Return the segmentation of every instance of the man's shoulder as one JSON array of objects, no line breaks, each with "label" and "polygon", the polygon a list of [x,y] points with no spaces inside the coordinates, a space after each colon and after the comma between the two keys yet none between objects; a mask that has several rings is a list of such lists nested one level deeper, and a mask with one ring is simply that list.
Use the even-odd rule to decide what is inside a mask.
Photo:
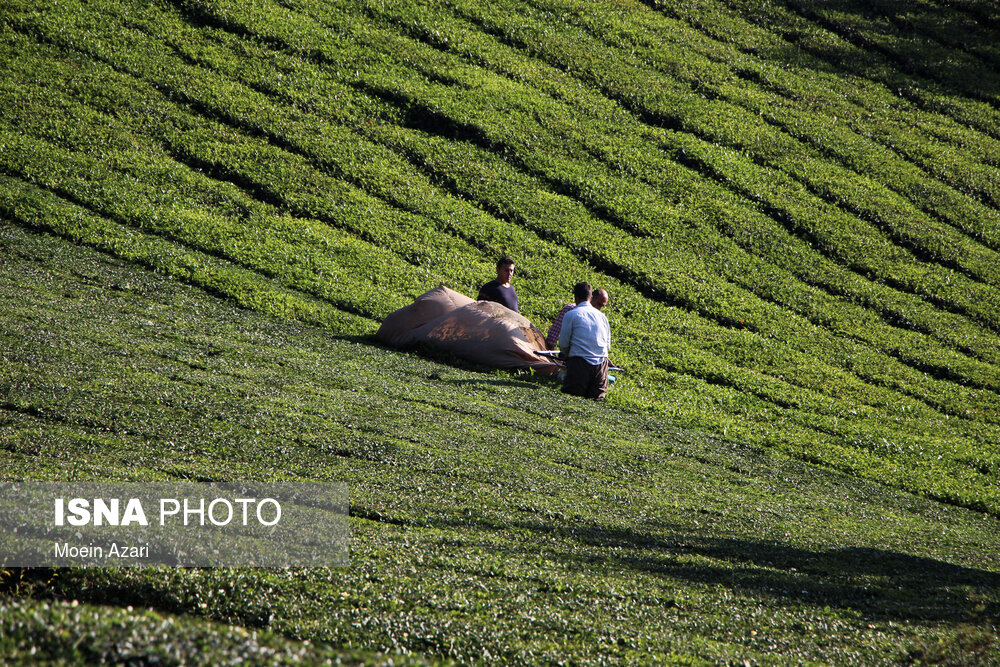
[{"label": "man's shoulder", "polygon": [[592,312],[594,313],[598,312],[587,304],[575,304],[572,308],[565,312],[564,321],[581,320],[586,320],[590,318]]}]

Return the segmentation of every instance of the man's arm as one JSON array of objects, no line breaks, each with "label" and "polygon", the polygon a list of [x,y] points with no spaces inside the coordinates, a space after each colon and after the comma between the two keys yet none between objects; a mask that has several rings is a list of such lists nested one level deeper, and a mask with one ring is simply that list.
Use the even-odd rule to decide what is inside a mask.
[{"label": "man's arm", "polygon": [[572,334],[576,317],[574,317],[574,311],[570,310],[563,318],[562,327],[559,334],[558,341],[560,350],[564,356],[568,355],[572,337]]},{"label": "man's arm", "polygon": [[611,338],[609,321],[605,315],[601,313],[600,327],[601,327],[604,338],[607,344],[607,352],[606,357],[608,358],[609,364],[613,365],[610,361],[610,354]]},{"label": "man's arm", "polygon": [[487,288],[489,287],[489,283],[484,283],[480,288],[477,296],[477,300],[481,301],[486,300],[493,300],[487,292]]},{"label": "man's arm", "polygon": [[557,346],[559,335],[562,329],[562,324],[565,316],[574,306],[566,305],[560,311],[552,325],[551,325],[546,337],[546,344],[549,349],[553,349]]}]

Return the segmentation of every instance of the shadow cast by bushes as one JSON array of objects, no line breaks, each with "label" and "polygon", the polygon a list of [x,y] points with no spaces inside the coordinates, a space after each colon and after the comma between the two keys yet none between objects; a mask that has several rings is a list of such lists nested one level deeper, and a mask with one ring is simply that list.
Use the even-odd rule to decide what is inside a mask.
[{"label": "shadow cast by bushes", "polygon": [[[627,528],[565,522],[522,521],[502,524],[475,518],[434,523],[439,527],[472,527],[486,531],[520,530],[548,536],[546,552],[576,568],[609,567],[689,582],[722,586],[744,595],[776,598],[789,603],[851,610],[872,621],[969,623],[1000,622],[1000,573],[952,564],[942,560],[877,548],[850,546],[814,551],[775,542],[688,534],[682,529],[665,525],[651,527],[649,533]],[[570,548],[558,548],[560,540]],[[525,551],[525,555],[537,556],[537,552]]]},{"label": "shadow cast by bushes", "polygon": [[[933,82],[944,91],[986,101],[996,106],[1000,88],[997,36],[996,12],[985,3],[964,3],[962,7],[919,5],[901,0],[838,0],[834,2],[818,2],[814,0],[788,0],[785,5],[790,12],[843,40],[840,48],[833,42],[799,41],[805,35],[781,26],[768,26],[791,41],[787,53],[768,53],[764,55],[790,62],[802,62],[795,52],[800,45],[827,63],[877,79],[884,79],[886,65],[906,75]],[[900,79],[886,83],[905,85]],[[866,57],[858,59],[859,50],[866,53]]]}]

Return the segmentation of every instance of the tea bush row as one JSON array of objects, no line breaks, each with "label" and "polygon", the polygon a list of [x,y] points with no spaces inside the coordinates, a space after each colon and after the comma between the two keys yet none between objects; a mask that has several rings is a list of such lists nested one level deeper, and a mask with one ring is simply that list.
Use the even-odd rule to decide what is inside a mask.
[{"label": "tea bush row", "polygon": [[[982,339],[981,332],[975,332],[974,334],[967,337],[966,340],[971,341],[978,341]],[[912,349],[912,345],[911,347],[910,345],[908,349]],[[973,344],[978,344],[978,342],[974,342]],[[981,334],[979,335],[975,335],[975,333]]]},{"label": "tea bush row", "polygon": [[955,94],[941,83],[911,71],[907,72],[883,53],[867,48],[835,30],[833,24],[825,22],[819,14],[814,14],[792,3],[770,3],[766,5],[738,0],[724,0],[725,7],[736,11],[749,22],[762,26],[769,31],[778,32],[790,43],[838,71],[852,75],[860,81],[873,80],[883,85],[891,92],[910,101],[923,110],[950,118],[996,140],[1000,138],[996,129],[1000,124],[1000,113],[986,101]]},{"label": "tea bush row", "polygon": [[838,0],[838,2],[815,6],[793,1],[790,5],[804,15],[813,17],[840,34],[850,35],[854,41],[872,50],[885,54],[904,69],[936,81],[946,88],[957,90],[967,97],[982,100],[996,107],[1000,100],[997,94],[1000,78],[988,52],[994,50],[988,45],[996,40],[996,33],[985,29],[967,31],[960,39],[964,43],[986,40],[986,58],[970,53],[968,49],[948,45],[940,40],[946,26],[936,25],[929,31],[914,28],[912,20],[907,21],[916,8],[912,6],[901,12],[886,12],[853,0]]},{"label": "tea bush row", "polygon": [[[1000,142],[961,127],[952,141],[944,142],[912,125],[916,110],[906,110],[904,116],[884,113],[888,104],[899,105],[879,89],[849,89],[839,77],[826,76],[817,81],[816,71],[803,75],[742,52],[730,44],[710,39],[679,21],[665,21],[655,12],[631,12],[627,18],[612,10],[573,11],[575,2],[537,1],[553,16],[563,16],[615,50],[635,52],[643,61],[710,94],[747,110],[816,149],[821,157],[835,159],[856,173],[871,176],[933,215],[979,238],[995,234],[1000,192],[995,170],[979,163],[986,156],[1000,157]],[[742,35],[748,26],[744,24],[728,28],[733,34]],[[923,171],[940,167],[954,166],[932,176]],[[665,39],[652,39],[651,35],[663,35]]]},{"label": "tea bush row", "polygon": [[[638,58],[619,51],[598,59],[586,54],[603,52],[602,44],[582,31],[565,28],[551,29],[544,36],[531,31],[532,16],[511,10],[510,16],[498,10],[476,18],[495,30],[517,35],[525,47],[592,83],[654,122],[676,125],[710,141],[737,148],[758,164],[777,168],[803,184],[808,192],[833,205],[827,208],[835,223],[792,215],[796,222],[829,246],[827,251],[842,261],[864,261],[869,258],[866,270],[883,277],[893,276],[899,285],[923,295],[948,295],[949,302],[988,321],[990,308],[978,309],[979,300],[996,301],[996,292],[971,281],[936,270],[911,254],[906,248],[960,268],[978,280],[998,284],[995,253],[967,239],[948,227],[933,223],[877,182],[837,167],[785,133],[760,122],[757,114],[750,114],[731,104],[695,89],[670,77],[653,74]],[[542,12],[536,24],[559,25]],[[767,200],[768,190],[757,187],[754,191]],[[856,239],[864,239],[865,247],[857,247]],[[771,204],[782,211],[781,200]]]},{"label": "tea bush row", "polygon": [[[997,186],[989,170],[981,167],[1000,165],[1000,140],[937,111],[929,111],[896,87],[846,71],[858,58],[846,58],[839,65],[821,57],[834,51],[832,46],[819,54],[808,49],[809,39],[795,28],[805,30],[808,22],[800,18],[798,22],[778,3],[763,6],[711,0],[701,0],[684,6],[683,11],[671,4],[655,3],[657,14],[672,17],[669,35],[678,32],[678,25],[689,25],[694,29],[684,32],[684,44],[716,63],[728,63],[736,77],[756,83],[790,101],[792,108],[805,108],[817,115],[845,123],[860,134],[875,140],[893,152],[899,153],[962,193],[984,195]],[[768,56],[781,53],[780,61],[776,64]],[[851,44],[841,43],[842,51],[852,51]],[[839,151],[839,146],[824,146],[829,152]],[[872,55],[861,51],[861,60]],[[812,25],[815,32],[823,32],[818,26]]]},{"label": "tea bush row", "polygon": [[[227,260],[365,317],[375,318],[404,303],[405,294],[414,295],[420,286],[402,282],[401,259],[328,226],[290,216],[263,204],[219,193],[206,176],[168,159],[153,162],[147,157],[157,152],[156,147],[117,131],[112,121],[87,126],[79,114],[75,123],[52,128],[35,128],[37,139],[14,132],[7,133],[4,152],[0,156],[5,170],[43,186],[129,228],[136,229]],[[5,124],[31,118],[46,118],[50,99],[24,88],[16,94],[17,104],[5,115]],[[104,130],[95,135],[95,126]],[[63,147],[51,144],[56,139]]]},{"label": "tea bush row", "polygon": [[[724,225],[731,228],[734,224],[728,221],[746,219],[744,226],[745,231],[755,230],[758,238],[763,237],[780,241],[774,244],[781,250],[765,256],[768,262],[783,264],[788,254],[788,247],[807,247],[800,240],[790,236],[770,218],[756,214],[756,211],[734,210],[742,204],[745,208],[748,201],[735,199],[719,188],[706,187],[704,181],[696,178],[665,159],[650,158],[648,152],[644,153],[637,149],[632,154],[633,163],[640,158],[644,163],[632,170],[642,173],[644,179],[649,180],[662,190],[669,187],[677,189],[679,183],[685,189],[695,194],[690,199],[699,199],[704,202],[711,202],[711,205],[703,204],[703,213],[725,221]],[[729,158],[728,153],[703,142],[680,138],[673,141],[673,145],[666,147],[674,153],[681,153],[703,163],[706,162],[705,153],[722,153],[722,160],[716,159],[715,164],[704,165],[706,169],[718,172],[720,180],[732,180],[725,170],[727,166],[734,162],[739,164],[738,158]],[[817,279],[816,264],[830,265],[822,259],[813,258],[807,265],[801,265],[795,272],[800,278],[814,284],[831,285],[827,289],[835,294],[856,293],[851,288],[845,289],[843,279],[830,284],[822,279]],[[889,311],[889,316],[907,322],[907,326],[940,333],[946,331],[952,331],[951,327],[932,326],[920,321],[920,315],[915,314],[915,308],[906,309],[905,315],[894,307],[886,309],[883,304],[882,309]],[[978,346],[981,354],[990,354],[981,342],[987,337],[981,329],[972,326],[967,335],[962,336],[962,344]],[[454,40],[454,32],[448,32],[450,42],[457,49],[471,49],[466,35],[462,35],[460,40]],[[783,200],[787,200],[790,206],[795,206],[802,192],[793,189]],[[886,301],[899,300],[898,293],[886,291]],[[968,327],[968,323],[958,318],[954,318],[952,326]],[[850,320],[860,323],[855,312],[843,318],[844,323]],[[871,325],[866,321],[863,326],[857,326],[858,332],[867,330]],[[725,202],[731,206],[730,210],[724,210],[719,202]],[[684,221],[690,224],[698,224],[689,218]],[[770,233],[761,233],[765,225]],[[717,270],[725,273],[725,264]],[[847,274],[846,278],[849,283],[853,277]],[[864,256],[865,252],[858,252],[855,256]],[[526,78],[531,75],[520,72]],[[750,174],[746,178],[753,178],[755,174]],[[874,287],[870,284],[866,287],[870,290]],[[678,150],[678,144],[685,146]],[[783,305],[795,306],[786,302]],[[863,282],[854,280],[855,284]],[[873,289],[879,290],[877,284]],[[864,336],[863,332],[856,335]]]},{"label": "tea bush row", "polygon": [[3,216],[32,228],[52,232],[78,243],[91,246],[162,273],[199,286],[211,293],[229,298],[243,307],[280,317],[295,319],[341,331],[362,333],[370,327],[365,320],[298,293],[287,290],[258,274],[205,254],[188,249],[154,235],[145,234],[125,228],[55,195],[50,191],[4,175],[0,177],[0,212]]}]

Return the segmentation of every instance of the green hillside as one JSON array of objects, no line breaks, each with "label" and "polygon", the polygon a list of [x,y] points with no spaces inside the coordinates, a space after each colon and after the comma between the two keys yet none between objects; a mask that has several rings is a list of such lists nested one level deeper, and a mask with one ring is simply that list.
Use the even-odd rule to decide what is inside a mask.
[{"label": "green hillside", "polygon": [[[351,486],[352,567],[340,570],[67,570],[2,574],[0,658],[29,661],[32,647],[55,660],[152,658],[215,662],[246,654],[272,661],[410,661],[765,663],[1000,662],[1000,231],[1000,10],[988,1],[578,2],[567,0],[327,3],[298,0],[7,0],[0,11],[0,299],[0,479],[337,480]],[[544,331],[580,279],[610,290],[614,360],[628,368],[602,405],[566,398],[545,377],[487,372],[443,357],[388,350],[370,338],[384,316],[441,283],[473,297],[504,253],[515,257],[522,312]]]}]

